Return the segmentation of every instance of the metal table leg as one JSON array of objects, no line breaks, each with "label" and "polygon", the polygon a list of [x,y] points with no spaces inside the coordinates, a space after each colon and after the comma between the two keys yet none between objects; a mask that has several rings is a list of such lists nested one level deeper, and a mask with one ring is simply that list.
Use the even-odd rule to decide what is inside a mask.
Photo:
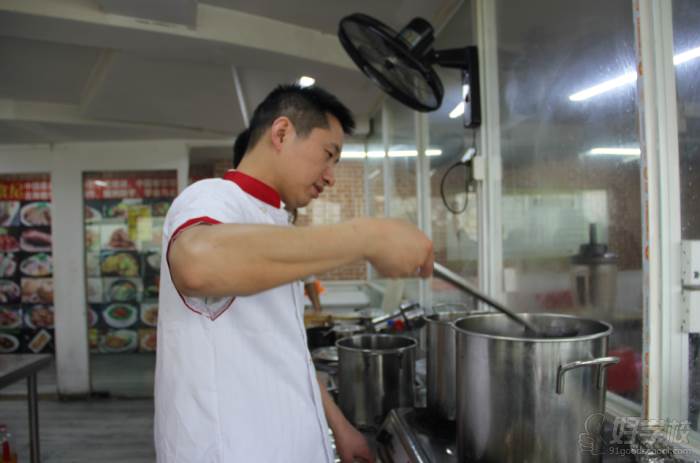
[{"label": "metal table leg", "polygon": [[37,376],[35,372],[27,377],[28,403],[29,416],[30,462],[33,463],[40,463],[39,437],[39,425],[38,414],[37,391]]}]

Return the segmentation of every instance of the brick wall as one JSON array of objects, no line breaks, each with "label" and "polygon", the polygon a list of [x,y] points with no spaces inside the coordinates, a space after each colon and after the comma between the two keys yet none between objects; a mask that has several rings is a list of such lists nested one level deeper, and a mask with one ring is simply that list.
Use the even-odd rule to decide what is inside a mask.
[{"label": "brick wall", "polygon": [[[344,160],[338,164],[335,170],[336,183],[334,187],[326,189],[320,198],[312,202],[306,207],[299,211],[297,222],[297,226],[331,224],[349,220],[355,217],[364,216],[365,204],[363,186],[363,177],[364,167],[362,162]],[[363,280],[367,278],[366,266],[364,262],[359,262],[354,264],[341,267],[317,276],[321,281],[356,280]]]},{"label": "brick wall", "polygon": [[[548,162],[546,168],[539,164],[505,165],[503,171],[503,181],[504,195],[510,191],[561,192],[576,192],[584,190],[603,190],[607,193],[609,230],[609,248],[619,255],[619,269],[641,269],[641,209],[639,167],[637,162],[622,163],[613,168],[607,163],[582,163],[577,159],[563,159]],[[457,219],[446,210],[440,198],[440,182],[447,166],[437,170],[431,177],[432,217],[433,240],[437,261],[449,263],[454,270],[468,274],[476,262],[456,262],[447,255],[446,240],[447,228],[456,226],[452,222]],[[460,168],[454,170],[446,180],[445,189],[448,201],[455,201],[455,194],[464,192],[464,170]],[[458,216],[463,220],[465,215],[475,216],[476,195],[470,195],[469,209]],[[451,206],[461,208],[463,202]],[[457,268],[460,264],[465,267]]]},{"label": "brick wall", "polygon": [[620,163],[613,168],[609,162],[600,161],[583,163],[576,159],[564,159],[547,162],[546,170],[541,164],[535,165],[527,164],[519,166],[504,166],[503,175],[503,186],[509,190],[564,191],[574,191],[598,189],[606,191],[608,204],[609,248],[619,255],[618,265],[621,270],[634,269],[641,269],[641,234],[642,230],[641,215],[641,194],[638,162]]}]

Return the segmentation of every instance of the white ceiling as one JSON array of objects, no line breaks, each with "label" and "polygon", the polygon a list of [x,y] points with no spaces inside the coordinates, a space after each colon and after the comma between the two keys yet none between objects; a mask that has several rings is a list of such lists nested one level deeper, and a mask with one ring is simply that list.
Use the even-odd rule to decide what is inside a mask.
[{"label": "white ceiling", "polygon": [[280,2],[276,1],[263,2],[256,0],[201,0],[201,3],[235,10],[313,29],[329,34],[333,34],[337,32],[339,20],[343,17],[353,13],[363,13],[377,18],[397,30],[404,26],[413,18],[418,16],[433,20],[440,7],[444,7],[445,3],[420,0],[313,0]]},{"label": "white ceiling", "polygon": [[315,77],[318,84],[333,92],[353,110],[360,119],[367,117],[381,94],[346,56],[335,35],[339,19],[353,12],[364,12],[398,29],[416,15],[437,23],[443,22],[462,0],[423,1],[419,0],[299,0],[295,1],[205,0],[0,0],[0,144],[167,138],[217,138],[229,140],[244,127],[241,104],[234,85],[233,68],[239,75],[245,109],[248,114],[275,85],[294,81],[303,74]]}]

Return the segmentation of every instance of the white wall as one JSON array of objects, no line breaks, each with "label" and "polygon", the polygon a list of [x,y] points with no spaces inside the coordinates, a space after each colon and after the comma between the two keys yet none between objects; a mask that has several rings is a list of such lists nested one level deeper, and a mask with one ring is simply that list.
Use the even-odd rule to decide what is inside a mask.
[{"label": "white wall", "polygon": [[84,172],[94,172],[128,170],[177,170],[179,190],[186,186],[189,164],[187,143],[180,141],[150,141],[144,142],[77,143],[35,146],[12,146],[0,147],[0,174],[35,173],[50,173],[52,185],[52,229],[54,277],[55,336],[58,392],[62,395],[81,395],[90,393],[89,358],[85,285],[83,205],[82,177]]}]

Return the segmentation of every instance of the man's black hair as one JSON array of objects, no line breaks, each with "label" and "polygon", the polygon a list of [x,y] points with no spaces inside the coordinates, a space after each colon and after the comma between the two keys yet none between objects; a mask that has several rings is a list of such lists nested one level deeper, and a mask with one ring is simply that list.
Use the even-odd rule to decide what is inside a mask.
[{"label": "man's black hair", "polygon": [[344,133],[351,134],[355,127],[355,122],[350,110],[334,96],[325,90],[316,86],[302,87],[296,84],[292,85],[281,85],[272,91],[254,111],[249,127],[237,137],[233,147],[233,167],[236,168],[249,148],[254,147],[266,131],[278,117],[284,116],[288,117],[301,137],[305,137],[315,128],[329,128],[328,115],[334,116],[340,124]]},{"label": "man's black hair", "polygon": [[236,169],[240,163],[247,150],[249,139],[250,132],[249,129],[246,129],[238,135],[235,140],[233,147],[233,168]]}]

